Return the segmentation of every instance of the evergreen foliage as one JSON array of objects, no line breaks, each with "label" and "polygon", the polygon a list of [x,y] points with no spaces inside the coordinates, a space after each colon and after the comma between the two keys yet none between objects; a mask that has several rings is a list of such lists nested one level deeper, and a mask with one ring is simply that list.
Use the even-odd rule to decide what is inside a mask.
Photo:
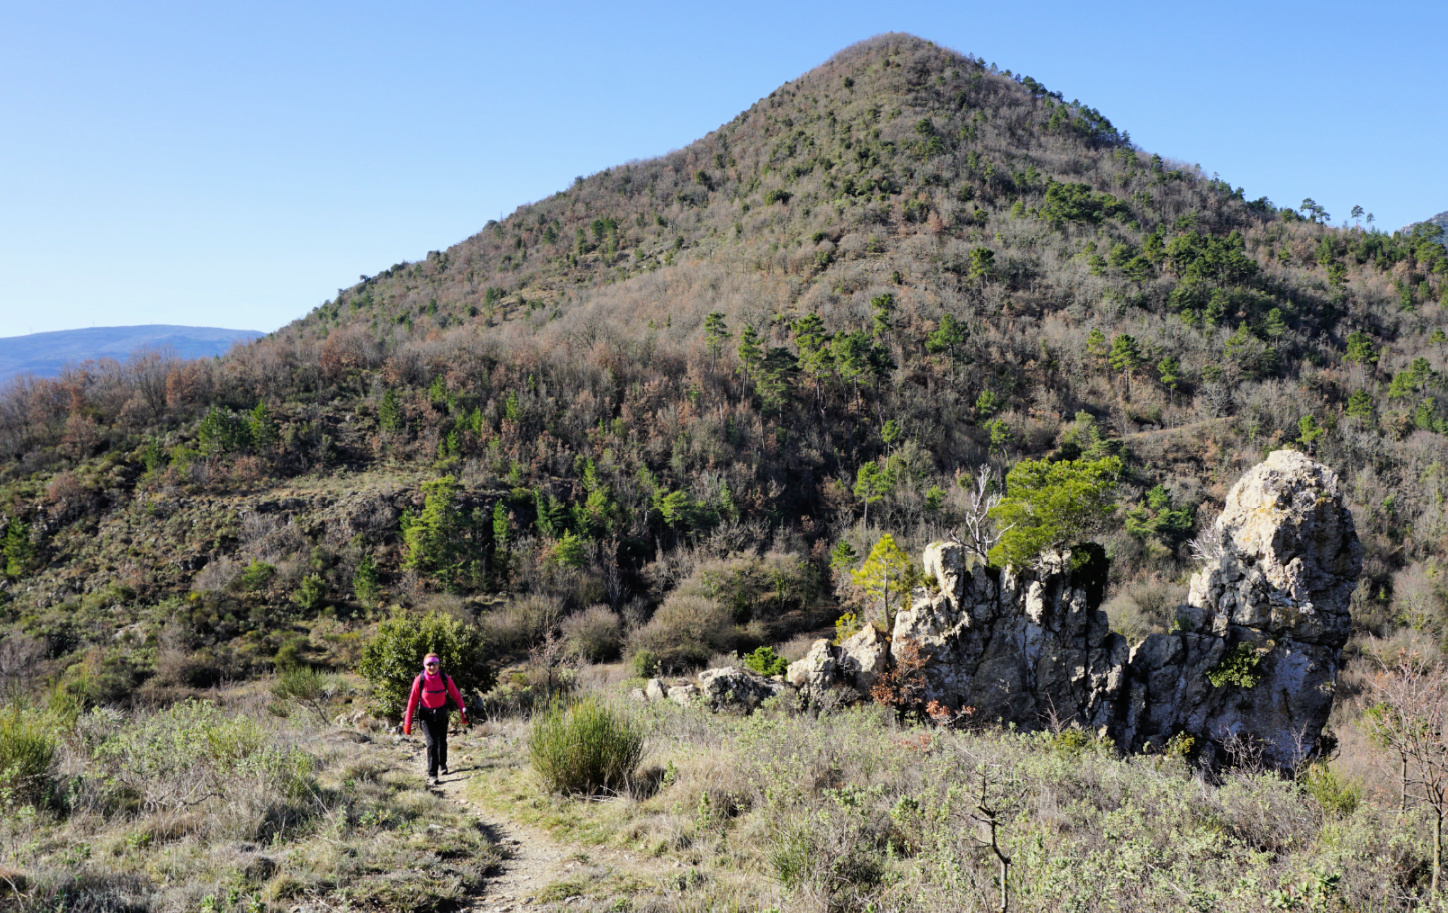
[{"label": "evergreen foliage", "polygon": [[1035,562],[1044,552],[1070,546],[1100,527],[1116,506],[1111,497],[1121,470],[1121,461],[1114,457],[1096,460],[1021,461],[1006,476],[1007,494],[989,513],[1001,531],[1001,539],[990,552],[990,559],[996,566],[1023,568]]},{"label": "evergreen foliage", "polygon": [[396,608],[379,626],[376,634],[363,648],[358,670],[372,686],[372,705],[376,714],[399,719],[404,712],[413,681],[422,670],[422,659],[430,652],[438,654],[442,670],[454,679],[460,690],[487,691],[494,683],[495,671],[491,661],[491,650],[478,629],[449,614],[434,611],[419,615]]}]

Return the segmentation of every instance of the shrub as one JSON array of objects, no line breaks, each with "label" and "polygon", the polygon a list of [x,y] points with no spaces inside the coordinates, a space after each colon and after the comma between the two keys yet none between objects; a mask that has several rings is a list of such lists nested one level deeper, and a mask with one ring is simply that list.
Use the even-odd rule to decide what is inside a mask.
[{"label": "shrub", "polygon": [[302,609],[309,612],[317,610],[324,605],[327,594],[327,585],[321,576],[312,573],[304,578],[296,593],[295,602]]},{"label": "shrub", "polygon": [[1311,765],[1298,781],[1306,794],[1310,796],[1329,814],[1344,817],[1352,816],[1364,799],[1364,790],[1361,784],[1341,776],[1323,760]]},{"label": "shrub", "polygon": [[635,674],[641,677],[652,677],[658,673],[660,665],[659,657],[651,650],[644,648],[634,653],[630,661],[631,666]]},{"label": "shrub", "polygon": [[554,594],[528,594],[509,601],[502,607],[483,613],[477,621],[488,642],[501,652],[523,650],[542,640],[558,623],[565,610],[563,600]]},{"label": "shrub", "polygon": [[835,621],[835,637],[833,641],[834,645],[841,645],[863,629],[863,624],[854,612],[846,612]]},{"label": "shrub", "polygon": [[631,635],[628,642],[636,650],[648,650],[655,654],[660,665],[666,669],[679,669],[703,665],[715,653],[733,651],[737,633],[726,607],[706,597],[676,591],[668,596],[649,622]]},{"label": "shrub", "polygon": [[50,784],[50,771],[57,747],[57,740],[51,729],[39,715],[22,709],[19,704],[13,704],[8,708],[0,711],[0,798],[7,792],[21,802],[36,804],[44,800]]},{"label": "shrub", "polygon": [[772,646],[762,646],[743,657],[746,667],[762,675],[771,676],[783,674],[789,663],[781,657],[777,656]]},{"label": "shrub", "polygon": [[642,729],[627,716],[592,698],[567,708],[556,704],[534,722],[527,740],[527,748],[531,764],[548,789],[558,793],[590,795],[603,791],[616,792],[625,786],[642,760],[645,744]]},{"label": "shrub", "polygon": [[276,568],[270,564],[256,559],[241,573],[240,582],[243,589],[249,592],[259,591],[267,587],[277,572]]},{"label": "shrub", "polygon": [[276,743],[272,734],[251,717],[228,713],[211,702],[189,700],[125,727],[100,744],[95,751],[95,776],[111,790],[135,797],[144,808],[173,811],[209,804],[214,806],[220,822],[228,821],[251,837],[259,827],[278,827],[305,814],[305,807],[314,790],[315,758],[301,750]]},{"label": "shrub", "polygon": [[579,614],[566,619],[561,626],[565,647],[568,653],[592,662],[603,662],[617,657],[623,644],[622,625],[619,615],[605,605],[594,605]]},{"label": "shrub", "polygon": [[1229,685],[1233,685],[1246,689],[1252,689],[1261,681],[1263,674],[1260,668],[1261,654],[1251,645],[1244,642],[1231,648],[1213,668],[1207,672],[1207,678],[1213,686],[1219,688]]},{"label": "shrub", "polygon": [[271,689],[272,695],[280,702],[300,705],[316,713],[323,723],[327,722],[327,703],[343,689],[344,685],[338,676],[322,673],[307,665],[295,665],[281,670]]},{"label": "shrub", "polygon": [[405,707],[414,678],[421,671],[423,659],[428,652],[438,653],[444,671],[456,680],[458,687],[486,691],[493,686],[495,672],[489,661],[490,650],[479,629],[451,615],[435,611],[419,616],[398,609],[380,625],[376,636],[364,647],[359,671],[372,684],[374,713],[385,716],[400,715]]}]

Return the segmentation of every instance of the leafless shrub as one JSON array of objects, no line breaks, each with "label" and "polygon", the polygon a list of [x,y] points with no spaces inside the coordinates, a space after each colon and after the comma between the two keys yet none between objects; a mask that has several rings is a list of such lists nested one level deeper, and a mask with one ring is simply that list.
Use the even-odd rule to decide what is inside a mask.
[{"label": "leafless shrub", "polygon": [[967,502],[961,518],[960,540],[968,550],[982,561],[987,561],[989,551],[1011,527],[996,529],[994,520],[988,516],[990,510],[1000,503],[1003,493],[995,468],[988,463],[978,469],[967,485],[963,484],[967,493]]},{"label": "leafless shrub", "polygon": [[562,599],[556,596],[540,594],[527,594],[508,601],[501,607],[482,613],[478,619],[478,624],[488,641],[504,652],[525,649],[542,640],[550,631],[554,631],[563,617],[565,607]]},{"label": "leafless shrub", "polygon": [[676,593],[669,596],[646,624],[628,636],[629,653],[647,649],[654,654],[665,669],[675,670],[703,665],[713,653],[734,649],[734,626],[727,609],[715,601],[700,595]]},{"label": "leafless shrub", "polygon": [[590,662],[603,662],[616,658],[623,645],[623,634],[622,621],[619,614],[605,605],[593,605],[584,611],[564,620],[560,627],[564,643],[569,652]]},{"label": "leafless shrub", "polygon": [[37,664],[43,659],[45,650],[44,645],[39,639],[20,633],[12,633],[0,640],[0,686],[8,696],[23,691],[31,677],[38,674]]},{"label": "leafless shrub", "polygon": [[237,581],[244,569],[240,563],[227,556],[221,556],[209,562],[193,577],[191,586],[192,590],[200,592],[221,592],[227,590]]}]

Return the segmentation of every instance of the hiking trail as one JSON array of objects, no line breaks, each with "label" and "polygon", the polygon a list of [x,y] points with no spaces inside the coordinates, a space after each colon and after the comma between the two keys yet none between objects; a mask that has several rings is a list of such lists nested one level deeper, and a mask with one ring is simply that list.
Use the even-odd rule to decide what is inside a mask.
[{"label": "hiking trail", "polygon": [[[561,842],[543,830],[511,819],[506,814],[484,807],[466,796],[467,786],[473,778],[487,775],[488,766],[478,762],[489,736],[458,733],[450,747],[449,774],[441,777],[439,785],[426,787],[466,808],[488,841],[504,850],[501,872],[488,880],[481,894],[473,896],[461,909],[470,913],[508,913],[512,911],[548,909],[583,900],[589,888],[623,875],[653,879],[679,867],[677,863],[642,856],[613,846],[577,845]],[[424,748],[419,740],[402,741],[402,765],[413,768],[421,779]]]}]

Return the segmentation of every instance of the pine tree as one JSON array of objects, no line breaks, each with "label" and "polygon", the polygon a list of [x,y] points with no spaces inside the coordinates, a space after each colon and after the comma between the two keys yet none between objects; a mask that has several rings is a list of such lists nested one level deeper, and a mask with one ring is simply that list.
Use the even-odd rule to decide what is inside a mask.
[{"label": "pine tree", "polygon": [[704,327],[706,345],[712,362],[716,363],[725,345],[732,336],[725,321],[725,315],[721,312],[713,312],[706,316]]},{"label": "pine tree", "polygon": [[1346,410],[1347,415],[1368,420],[1372,419],[1373,409],[1372,396],[1362,389],[1355,391],[1350,395]]},{"label": "pine tree", "polygon": [[1127,384],[1127,392],[1129,397],[1131,376],[1141,364],[1141,355],[1139,346],[1134,337],[1128,334],[1121,334],[1114,339],[1109,359],[1111,367],[1125,375]]},{"label": "pine tree", "polygon": [[915,576],[913,563],[896,542],[891,534],[886,533],[878,541],[861,567],[851,573],[854,583],[861,588],[870,600],[879,600],[881,611],[881,621],[887,634],[893,630],[895,612],[891,608],[898,608],[898,604],[910,591],[914,583]]},{"label": "pine tree", "polygon": [[990,551],[990,560],[995,565],[1022,568],[1032,563],[1045,551],[1075,544],[1083,536],[1095,530],[1111,513],[1115,506],[1111,496],[1121,469],[1121,460],[1113,458],[1053,462],[1024,460],[1011,469],[1006,478],[1007,494],[988,514],[1003,532],[998,542]]}]

